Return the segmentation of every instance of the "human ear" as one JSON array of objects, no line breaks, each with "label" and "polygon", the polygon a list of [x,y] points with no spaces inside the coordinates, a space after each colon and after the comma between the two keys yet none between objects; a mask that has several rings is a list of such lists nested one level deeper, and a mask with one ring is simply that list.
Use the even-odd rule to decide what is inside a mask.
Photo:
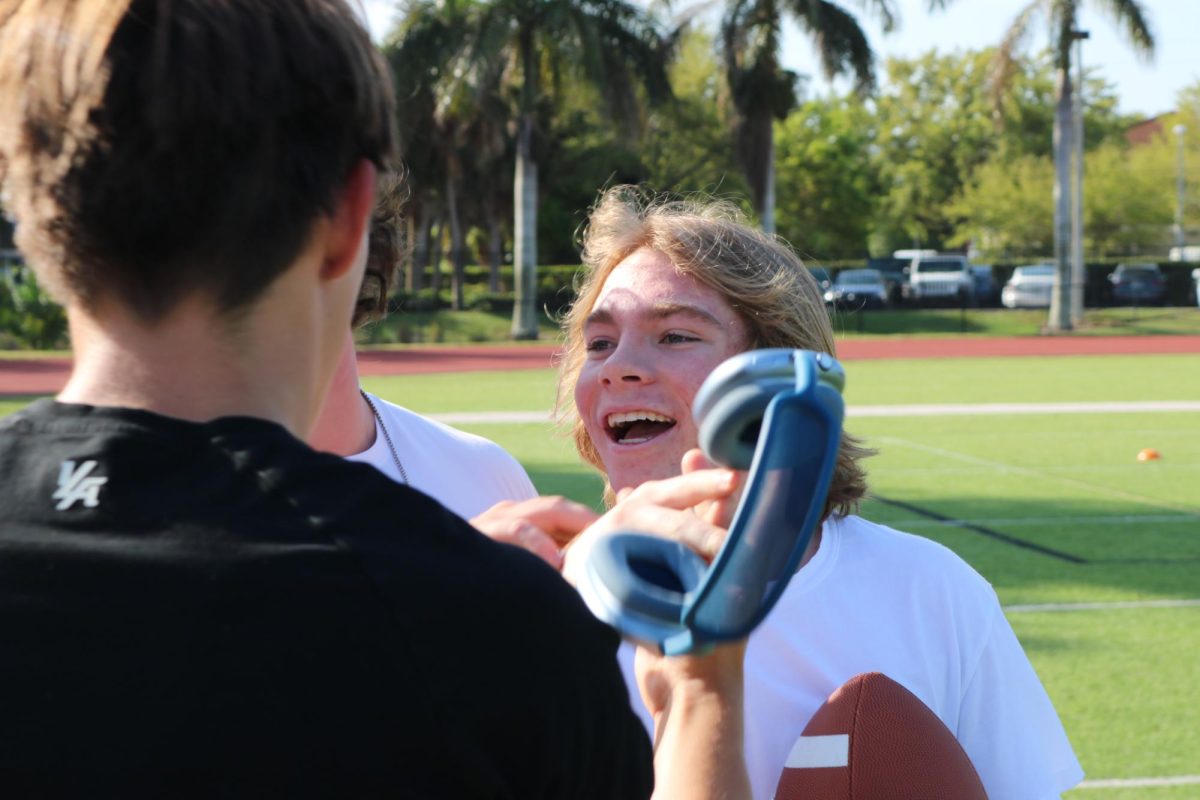
[{"label": "human ear", "polygon": [[375,201],[376,169],[370,161],[362,158],[354,165],[336,196],[334,208],[328,219],[328,232],[325,244],[325,253],[320,272],[322,279],[335,280],[344,276],[354,265],[364,245],[364,238],[368,232],[371,213]]}]

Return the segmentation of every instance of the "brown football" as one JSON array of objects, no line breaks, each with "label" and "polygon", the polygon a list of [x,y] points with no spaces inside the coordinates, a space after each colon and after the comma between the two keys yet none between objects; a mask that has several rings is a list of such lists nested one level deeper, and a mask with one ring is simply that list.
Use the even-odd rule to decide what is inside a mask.
[{"label": "brown football", "polygon": [[986,800],[986,792],[966,753],[951,732],[924,703],[904,687],[879,672],[856,675],[832,693],[810,721],[790,753],[775,794],[775,800]]}]

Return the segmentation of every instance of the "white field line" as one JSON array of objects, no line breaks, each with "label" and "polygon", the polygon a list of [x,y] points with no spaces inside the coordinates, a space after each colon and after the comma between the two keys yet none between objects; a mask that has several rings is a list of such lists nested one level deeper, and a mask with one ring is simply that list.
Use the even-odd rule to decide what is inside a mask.
[{"label": "white field line", "polygon": [[1160,787],[1200,785],[1200,775],[1185,775],[1183,776],[1159,777],[1116,779],[1105,779],[1085,780],[1078,784],[1074,789],[1103,789]]},{"label": "white field line", "polygon": [[1052,482],[1097,494],[1120,498],[1157,508],[1173,510],[1185,514],[1191,514],[1190,509],[1105,486],[1100,486],[1046,472],[1015,466],[918,443],[902,438],[886,436],[872,437],[875,442],[892,444],[982,467],[988,467],[998,472],[1034,478],[1044,482]]},{"label": "white field line", "polygon": [[930,416],[985,415],[1084,413],[1135,413],[1158,412],[1189,412],[1200,411],[1200,401],[1144,401],[1140,402],[1080,402],[1058,403],[995,403],[916,405],[852,406],[847,409],[847,417],[907,417]]},{"label": "white field line", "polygon": [[[1193,412],[1200,411],[1200,401],[1144,401],[1138,402],[1022,403],[932,404],[902,405],[868,405],[847,407],[847,417],[907,417],[1023,414]],[[427,415],[447,424],[543,423],[550,419],[550,411],[497,411],[493,412],[450,412]]]},{"label": "white field line", "polygon": [[1008,614],[1022,613],[1091,611],[1100,611],[1125,609],[1178,608],[1200,607],[1200,599],[1166,599],[1162,600],[1096,602],[1029,604],[1018,604],[1002,606],[1003,611]]},{"label": "white field line", "polygon": [[995,518],[978,518],[938,520],[923,518],[915,518],[888,520],[886,525],[903,530],[914,527],[954,527],[970,524],[988,526],[1022,527],[1064,524],[1079,525],[1125,525],[1186,523],[1195,524],[1200,523],[1200,515],[1191,514],[1158,515],[1084,516]]}]

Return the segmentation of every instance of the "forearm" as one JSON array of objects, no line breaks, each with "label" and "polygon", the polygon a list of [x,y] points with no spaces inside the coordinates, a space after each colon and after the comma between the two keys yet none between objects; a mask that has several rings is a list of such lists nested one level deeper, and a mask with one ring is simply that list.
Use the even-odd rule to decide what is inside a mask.
[{"label": "forearm", "polygon": [[703,680],[690,680],[672,687],[669,704],[656,717],[655,775],[656,781],[655,800],[743,800],[750,797],[750,787],[743,754],[743,709],[742,688],[739,674],[736,686],[728,682],[720,689]]}]

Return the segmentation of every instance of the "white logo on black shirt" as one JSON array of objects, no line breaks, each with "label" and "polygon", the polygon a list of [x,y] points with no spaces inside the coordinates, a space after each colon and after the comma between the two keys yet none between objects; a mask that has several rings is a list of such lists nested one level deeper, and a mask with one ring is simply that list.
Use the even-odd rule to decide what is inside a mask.
[{"label": "white logo on black shirt", "polygon": [[98,506],[100,489],[107,481],[107,477],[89,477],[97,465],[97,461],[91,460],[84,462],[77,467],[74,461],[68,460],[61,463],[57,490],[52,494],[52,499],[59,500],[55,510],[67,510],[75,503],[81,501],[85,507],[93,508]]}]

